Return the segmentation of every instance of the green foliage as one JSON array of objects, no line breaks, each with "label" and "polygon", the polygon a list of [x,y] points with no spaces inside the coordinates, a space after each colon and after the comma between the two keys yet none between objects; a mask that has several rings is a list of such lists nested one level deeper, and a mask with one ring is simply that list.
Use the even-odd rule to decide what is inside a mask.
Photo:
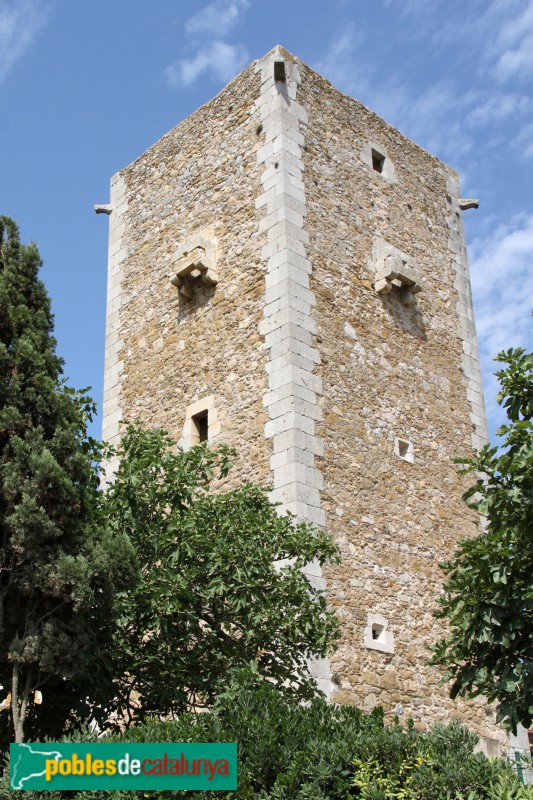
[{"label": "green foliage", "polygon": [[449,620],[450,634],[436,645],[433,662],[447,666],[445,679],[453,681],[450,695],[484,695],[498,705],[498,718],[515,732],[518,722],[529,728],[533,716],[533,356],[521,348],[500,353],[496,360],[506,364],[506,368],[496,373],[501,385],[498,401],[506,410],[509,422],[496,433],[504,438],[502,451],[486,445],[477,457],[458,460],[465,465],[462,473],[475,473],[478,479],[465,495],[465,499],[487,519],[486,532],[474,539],[462,542],[453,560],[442,566],[449,574],[437,616]]},{"label": "green foliage", "polygon": [[[0,712],[0,739],[6,741],[13,740],[13,726],[18,741],[25,735],[61,734],[67,719],[84,715],[85,697],[97,678],[92,672],[94,648],[109,613],[113,593],[125,558],[125,542],[99,529],[95,518],[98,478],[93,461],[98,455],[98,445],[86,435],[86,426],[95,408],[85,391],[75,392],[61,381],[62,361],[56,354],[50,302],[42,283],[37,276],[41,263],[36,245],[22,246],[14,221],[0,216],[0,683],[3,687],[2,699],[12,692],[12,709]],[[34,691],[42,687],[43,705],[33,704]]]},{"label": "green foliage", "polygon": [[[387,728],[380,710],[367,716],[355,708],[329,705],[322,698],[315,698],[306,707],[284,696],[266,681],[256,687],[250,677],[240,672],[237,682],[217,700],[212,713],[196,715],[183,714],[174,722],[148,721],[144,724],[131,727],[125,734],[109,736],[109,741],[148,742],[185,742],[238,741],[239,786],[236,792],[223,793],[224,800],[387,800],[394,798],[405,800],[500,800],[503,796],[520,800],[531,798],[531,790],[523,788],[506,761],[491,760],[472,752],[477,738],[457,724],[448,728],[438,727],[428,733],[418,733],[411,724],[405,731],[397,722]],[[159,792],[155,791],[85,792],[72,793],[73,800],[116,800],[140,800],[147,797],[157,800],[172,796],[188,797],[192,800],[210,800],[213,792]],[[27,800],[60,800],[60,793],[30,792]],[[6,781],[4,794],[0,788],[0,798],[8,797]],[[76,739],[91,740],[85,734]]]},{"label": "green foliage", "polygon": [[491,788],[491,800],[533,800],[533,787],[529,786],[525,786],[517,781],[511,774],[501,774],[497,779]]},{"label": "green foliage", "polygon": [[117,694],[117,712],[124,715],[173,714],[193,705],[211,705],[216,695],[226,687],[233,670],[252,663],[259,677],[268,677],[280,690],[308,700],[316,691],[305,667],[308,656],[326,656],[338,633],[338,624],[321,593],[312,587],[300,568],[314,560],[321,564],[338,558],[336,549],[327,533],[296,522],[289,515],[279,516],[263,488],[248,483],[228,492],[213,491],[213,481],[226,478],[234,454],[224,447],[212,451],[200,445],[186,452],[177,451],[173,439],[162,430],[147,431],[129,424],[121,440],[120,465],[104,501],[103,512],[111,529],[127,533],[137,553],[137,578],[119,598],[121,613],[112,650]]},{"label": "green foliage", "polygon": [[355,769],[354,785],[360,789],[360,797],[365,800],[376,795],[376,791],[388,798],[395,798],[402,800],[407,798],[424,797],[423,790],[416,786],[416,772],[424,763],[428,764],[432,763],[428,756],[419,754],[415,757],[408,758],[401,763],[395,775],[388,775],[383,765],[376,758],[364,761],[356,759],[354,763]]}]

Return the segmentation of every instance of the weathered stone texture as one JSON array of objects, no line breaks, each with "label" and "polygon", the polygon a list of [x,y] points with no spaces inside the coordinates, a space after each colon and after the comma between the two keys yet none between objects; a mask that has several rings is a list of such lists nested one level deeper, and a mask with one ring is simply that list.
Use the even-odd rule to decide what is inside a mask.
[{"label": "weathered stone texture", "polygon": [[[253,205],[261,189],[256,153],[263,144],[252,109],[260,84],[252,67],[120,173],[127,200],[122,237],[121,288],[119,303],[121,349],[116,357],[121,364],[120,409],[123,418],[166,428],[180,441],[184,428],[186,407],[206,396],[213,396],[221,429],[213,443],[228,442],[240,451],[235,476],[268,483],[271,446],[264,439],[264,426],[267,419],[262,401],[266,385],[264,340],[257,329],[263,314],[264,279],[260,253],[266,237],[259,230],[260,214]],[[199,233],[216,242],[217,267],[220,283],[210,287],[197,280],[192,300],[180,299],[177,288],[171,284],[182,248]],[[111,432],[116,441],[119,429],[115,426]]]},{"label": "weathered stone texture", "polygon": [[[413,717],[418,726],[461,718],[486,738],[505,740],[484,700],[451,702],[436,670],[427,666],[428,648],[443,632],[431,615],[443,580],[437,564],[450,556],[458,539],[478,533],[478,519],[460,500],[466,486],[451,460],[485,441],[484,411],[456,174],[279,47],[240,75],[214,99],[169,133],[115,179],[119,214],[112,198],[105,429],[116,440],[119,416],[170,429],[177,441],[190,442],[192,427],[185,414],[205,397],[216,411],[216,442],[227,442],[241,452],[236,477],[270,483],[274,496],[301,518],[327,525],[341,548],[343,563],[324,572],[311,565],[312,579],[324,585],[343,627],[340,650],[316,671],[320,684],[336,701]],[[210,286],[197,277],[188,301],[169,282],[190,241],[193,263],[200,243],[218,282]],[[274,61],[285,60],[285,81],[275,81]],[[375,276],[391,285],[375,287]]]},{"label": "weathered stone texture", "polygon": [[[321,359],[315,373],[321,377],[323,421],[317,423],[317,433],[324,442],[324,457],[317,459],[324,477],[322,500],[327,525],[342,549],[343,564],[325,571],[330,601],[336,608],[343,626],[343,643],[331,660],[336,700],[370,708],[381,704],[387,713],[404,713],[423,726],[432,720],[465,719],[484,736],[497,737],[492,713],[483,702],[451,702],[436,670],[427,666],[427,647],[443,632],[432,616],[442,577],[437,564],[449,557],[458,539],[478,533],[478,520],[460,500],[466,485],[458,476],[451,459],[472,452],[471,406],[467,394],[467,380],[462,370],[463,332],[456,312],[455,257],[449,246],[452,227],[456,227],[447,183],[453,172],[356,101],[341,94],[317,74],[300,65],[303,97],[308,116],[304,175],[307,204],[308,257],[313,266],[309,287],[318,301],[313,313],[317,326],[316,340]],[[373,287],[377,243],[383,240],[415,260],[422,288],[413,307],[402,306],[399,293],[378,295]],[[387,654],[363,646],[368,613],[385,616],[395,639],[395,653]],[[360,156],[369,141],[393,163],[395,180],[387,180]],[[403,460],[394,453],[396,436],[413,444],[414,464]]]}]

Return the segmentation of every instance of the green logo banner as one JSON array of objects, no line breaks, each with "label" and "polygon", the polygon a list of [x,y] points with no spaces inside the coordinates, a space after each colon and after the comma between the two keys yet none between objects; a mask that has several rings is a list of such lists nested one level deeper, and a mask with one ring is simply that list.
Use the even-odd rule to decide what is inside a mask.
[{"label": "green logo banner", "polygon": [[15,790],[95,790],[114,789],[233,790],[237,788],[237,743],[216,743],[120,744],[103,742],[87,744],[57,743],[45,743],[10,744],[10,789]]}]

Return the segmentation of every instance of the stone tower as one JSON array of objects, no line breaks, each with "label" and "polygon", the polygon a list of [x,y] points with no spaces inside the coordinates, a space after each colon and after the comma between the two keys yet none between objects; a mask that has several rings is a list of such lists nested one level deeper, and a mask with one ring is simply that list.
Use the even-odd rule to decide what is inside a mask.
[{"label": "stone tower", "polygon": [[418,726],[459,718],[479,732],[492,754],[505,739],[485,701],[451,702],[436,670],[427,666],[427,648],[442,632],[431,613],[442,582],[438,563],[449,557],[458,539],[478,533],[478,519],[460,500],[466,487],[451,460],[485,444],[487,433],[461,209],[457,173],[278,46],[242,72],[214,98],[111,179],[110,217],[109,272],[103,438],[116,442],[121,418],[167,428],[184,448],[203,439],[236,447],[241,455],[234,476],[273,486],[272,498],[301,518],[328,528],[341,548],[343,563],[322,573],[310,565],[311,578],[324,587],[344,629],[340,648],[328,662],[312,665],[321,687],[332,700],[412,717]]}]

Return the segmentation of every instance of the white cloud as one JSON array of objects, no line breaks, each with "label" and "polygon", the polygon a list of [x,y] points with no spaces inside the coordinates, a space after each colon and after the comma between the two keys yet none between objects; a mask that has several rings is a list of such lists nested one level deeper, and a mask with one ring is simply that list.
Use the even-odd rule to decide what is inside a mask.
[{"label": "white cloud", "polygon": [[509,79],[529,76],[533,66],[533,0],[469,0],[468,4],[462,0],[385,0],[385,5],[397,8],[400,15],[414,22],[408,36],[431,43],[432,47],[443,52],[449,52],[452,47],[457,62],[462,64],[463,69],[485,80],[489,74],[503,82]]},{"label": "white cloud", "polygon": [[368,85],[368,78],[357,65],[356,55],[363,42],[363,35],[361,31],[356,32],[353,24],[348,24],[341,35],[332,40],[324,55],[316,64],[316,69],[341,90],[359,97]]},{"label": "white cloud", "polygon": [[244,45],[228,43],[222,40],[238,22],[241,16],[251,6],[251,0],[215,0],[187,20],[185,24],[185,31],[189,39],[189,48],[193,54],[188,58],[182,58],[167,67],[164,72],[167,83],[172,86],[188,87],[203,73],[209,73],[221,82],[226,82],[242,69],[248,60],[248,52]]},{"label": "white cloud", "polygon": [[218,38],[224,37],[237,23],[242,13],[249,8],[251,0],[217,0],[210,4],[193,16],[188,19],[185,26],[187,34],[193,36],[209,35]]},{"label": "white cloud", "polygon": [[523,77],[527,78],[533,74],[533,2],[528,2],[522,13],[506,22],[503,26],[498,39],[498,43],[502,50],[495,67],[496,76],[503,81]]},{"label": "white cloud", "polygon": [[517,80],[530,78],[533,72],[533,0],[492,0],[481,13],[469,17],[457,32],[457,36],[468,46],[471,64],[477,52],[478,58],[478,76],[482,79],[489,77],[496,78],[498,82],[503,83],[511,80],[515,86]]},{"label": "white cloud", "polygon": [[500,42],[512,44],[520,41],[525,36],[531,34],[533,23],[533,2],[530,0],[522,0],[518,3],[523,12],[515,16],[507,14],[505,23],[501,29],[500,36]]},{"label": "white cloud", "polygon": [[533,158],[533,123],[530,123],[524,126],[512,143],[519,151],[521,156],[527,158]]},{"label": "white cloud", "polygon": [[457,166],[458,154],[462,156],[473,148],[473,140],[464,123],[464,116],[472,103],[472,95],[469,91],[461,93],[450,80],[440,80],[424,88],[417,88],[411,84],[402,82],[400,78],[395,77],[378,83],[370,92],[368,102],[375,111],[409,138],[443,160]]},{"label": "white cloud", "polygon": [[221,81],[226,82],[242,69],[248,60],[248,53],[244,45],[231,45],[222,41],[216,40],[210,42],[196,52],[195,57],[181,59],[166,68],[165,76],[169,84],[173,86],[189,86],[204,72],[211,72]]},{"label": "white cloud", "polygon": [[[533,349],[533,327],[531,313],[533,298],[531,288],[533,284],[533,215],[518,214],[507,224],[494,226],[493,231],[486,236],[475,239],[470,247],[471,257],[471,275],[476,314],[476,322],[485,389],[488,415],[492,430],[503,423],[505,416],[495,401],[498,385],[493,375],[497,367],[492,358],[501,350],[522,346],[529,350]],[[487,225],[496,221],[487,220]]]},{"label": "white cloud", "polygon": [[[369,38],[365,39],[365,30],[348,23],[341,34],[331,40],[324,53],[314,66],[338,88],[358,99],[407,136],[442,159],[456,162],[458,153],[465,153],[473,147],[473,140],[464,123],[464,118],[474,103],[475,95],[472,91],[461,92],[450,79],[439,80],[421,88],[398,73],[379,74],[379,59],[368,57]],[[421,0],[413,0],[412,7]]]},{"label": "white cloud", "polygon": [[478,126],[492,123],[496,120],[503,120],[509,117],[514,117],[520,114],[524,114],[531,110],[533,104],[531,98],[526,95],[515,93],[494,92],[493,90],[489,93],[485,91],[479,100],[467,114],[465,118],[466,123],[471,126]]},{"label": "white cloud", "polygon": [[49,17],[50,5],[42,0],[0,0],[0,83],[4,80],[15,63],[21,58],[31,45]]},{"label": "white cloud", "polygon": [[396,7],[398,11],[402,16],[409,17],[413,16],[420,20],[421,15],[426,17],[434,15],[438,8],[438,6],[442,6],[444,0],[434,0],[433,4],[428,4],[426,0],[385,0],[385,6],[391,8]]}]

